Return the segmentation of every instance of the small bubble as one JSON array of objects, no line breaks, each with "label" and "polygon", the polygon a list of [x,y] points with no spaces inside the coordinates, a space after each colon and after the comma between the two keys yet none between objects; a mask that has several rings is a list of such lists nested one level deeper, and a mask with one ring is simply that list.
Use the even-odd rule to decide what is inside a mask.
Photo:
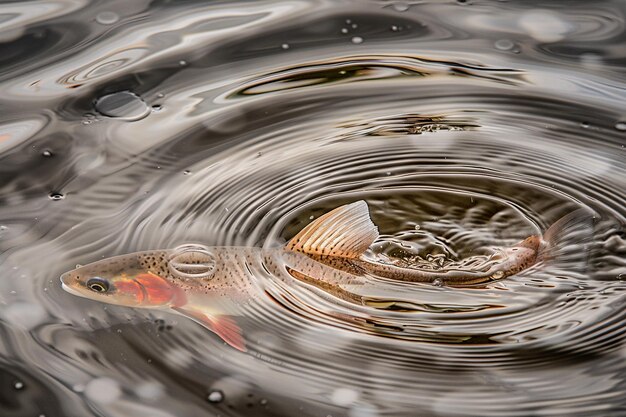
[{"label": "small bubble", "polygon": [[187,61],[183,60],[180,60],[179,63],[180,66],[185,66],[187,65]]},{"label": "small bubble", "polygon": [[350,26],[354,29],[355,29],[359,26],[357,24],[353,24]]},{"label": "small bubble", "polygon": [[363,42],[363,38],[357,36],[352,38],[352,43],[357,44],[359,44]]},{"label": "small bubble", "polygon": [[159,93],[155,96],[158,98],[163,98],[165,95],[163,93]]},{"label": "small bubble", "polygon": [[158,112],[162,110],[162,106],[157,104],[158,105],[153,105],[151,108],[153,112]]},{"label": "small bubble", "polygon": [[501,40],[497,40],[494,44],[495,48],[499,50],[506,51],[512,50],[515,46],[514,42],[508,39],[499,39]]},{"label": "small bubble", "polygon": [[107,404],[112,403],[120,397],[122,393],[121,388],[116,380],[106,377],[100,377],[90,381],[84,389],[86,397],[90,400],[102,404]]},{"label": "small bubble", "polygon": [[394,3],[393,6],[394,10],[401,12],[407,11],[409,9],[409,5],[407,3],[403,2],[396,2],[398,3]]},{"label": "small bubble", "polygon": [[54,154],[49,150],[44,150],[42,153],[43,156],[46,157],[50,157]]},{"label": "small bubble", "polygon": [[462,4],[466,4],[467,2],[467,0],[457,0],[458,3]]},{"label": "small bubble", "polygon": [[496,271],[492,276],[491,278],[496,280],[504,277],[504,272],[502,271]]},{"label": "small bubble", "polygon": [[213,390],[208,394],[207,398],[208,402],[213,403],[219,403],[223,401],[224,399],[224,395],[222,391],[218,390]]},{"label": "small bubble", "polygon": [[268,400],[264,398],[263,399],[259,399],[261,400],[259,401],[260,405],[264,406],[268,404]]},{"label": "small bubble", "polygon": [[18,381],[14,383],[14,387],[16,390],[20,390],[24,388],[24,384],[22,382]]},{"label": "small bubble", "polygon": [[395,32],[399,30],[398,26],[394,25],[392,25],[391,28],[391,30]]},{"label": "small bubble", "polygon": [[285,50],[286,50],[290,48],[290,45],[286,43],[283,43],[281,46],[282,49]]},{"label": "small bubble", "polygon": [[392,173],[388,171],[387,173],[386,171],[386,175],[388,176],[391,176]]},{"label": "small bubble", "polygon": [[345,407],[350,405],[357,401],[359,397],[359,393],[357,391],[347,388],[339,388],[334,390],[331,396],[332,403],[336,405]]},{"label": "small bubble", "polygon": [[620,121],[615,124],[615,129],[621,131],[626,131],[626,121]]},{"label": "small bubble", "polygon": [[190,175],[191,173],[191,171],[189,170],[185,170],[184,172],[183,170],[183,175]]},{"label": "small bubble", "polygon": [[586,129],[590,127],[590,123],[586,121],[582,121],[584,122],[581,122],[581,127]]},{"label": "small bubble", "polygon": [[626,279],[626,275],[622,273],[620,273],[617,277],[618,280],[622,281]]},{"label": "small bubble", "polygon": [[55,192],[49,194],[49,199],[56,201],[63,200],[65,197],[65,195],[61,193]]},{"label": "small bubble", "polygon": [[351,24],[352,23],[351,19],[346,19],[345,22],[347,24]]},{"label": "small bubble", "polygon": [[443,286],[443,282],[442,280],[437,278],[438,279],[433,280],[432,285],[437,287],[441,287]]},{"label": "small bubble", "polygon": [[347,34],[349,30],[346,28],[342,28],[341,31],[343,34]]},{"label": "small bubble", "polygon": [[98,13],[96,17],[96,21],[101,24],[106,25],[114,24],[115,23],[119,20],[119,16],[115,13],[110,11],[103,11],[105,12]]},{"label": "small bubble", "polygon": [[309,219],[312,220],[316,217],[314,216],[310,216]]},{"label": "small bubble", "polygon": [[96,101],[95,106],[96,110],[105,116],[113,118],[118,118],[129,121],[134,121],[139,120],[145,117],[151,112],[147,105],[139,96],[132,92],[128,91],[121,91],[116,93],[106,95],[101,97]]}]

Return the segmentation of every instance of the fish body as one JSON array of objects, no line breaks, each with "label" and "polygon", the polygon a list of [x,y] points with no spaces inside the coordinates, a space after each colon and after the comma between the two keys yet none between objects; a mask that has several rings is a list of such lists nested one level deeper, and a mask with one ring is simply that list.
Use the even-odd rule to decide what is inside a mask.
[{"label": "fish body", "polygon": [[371,275],[397,280],[458,286],[486,283],[516,274],[538,261],[543,243],[540,236],[533,235],[513,247],[497,250],[491,260],[481,270],[470,270],[459,268],[432,270],[402,267],[369,260],[363,255],[378,236],[377,228],[370,219],[367,205],[363,200],[333,209],[308,225],[282,248],[266,249],[247,247],[206,247],[198,245],[185,245],[175,249],[147,251],[113,257],[80,267],[61,276],[63,288],[70,293],[98,301],[131,307],[160,309],[175,311],[200,323],[214,332],[233,347],[244,351],[245,346],[241,333],[234,320],[241,305],[264,294],[262,276],[292,285],[295,280],[311,285],[345,301],[364,305],[364,300],[358,289],[371,284]]}]

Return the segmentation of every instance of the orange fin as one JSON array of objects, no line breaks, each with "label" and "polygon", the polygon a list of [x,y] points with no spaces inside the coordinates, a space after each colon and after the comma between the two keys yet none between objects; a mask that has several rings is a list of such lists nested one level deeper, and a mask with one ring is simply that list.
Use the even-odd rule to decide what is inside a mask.
[{"label": "orange fin", "polygon": [[173,307],[172,309],[187,317],[188,317],[201,324],[219,336],[224,342],[238,350],[244,352],[246,351],[245,343],[242,335],[242,331],[235,321],[230,316],[222,315],[212,316],[196,310],[186,309],[179,307]]},{"label": "orange fin", "polygon": [[349,258],[356,258],[363,254],[378,237],[378,229],[372,222],[369,215],[368,207],[365,201],[362,200],[339,207],[323,215],[308,225],[286,244],[287,250],[323,256],[333,256]]}]

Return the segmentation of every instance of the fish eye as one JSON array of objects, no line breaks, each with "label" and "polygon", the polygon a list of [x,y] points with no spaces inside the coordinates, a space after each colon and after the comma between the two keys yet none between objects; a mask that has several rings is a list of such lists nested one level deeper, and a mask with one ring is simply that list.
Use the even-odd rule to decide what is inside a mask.
[{"label": "fish eye", "polygon": [[99,277],[95,277],[89,279],[86,284],[89,289],[95,292],[102,293],[107,292],[109,289],[109,285],[108,281]]}]

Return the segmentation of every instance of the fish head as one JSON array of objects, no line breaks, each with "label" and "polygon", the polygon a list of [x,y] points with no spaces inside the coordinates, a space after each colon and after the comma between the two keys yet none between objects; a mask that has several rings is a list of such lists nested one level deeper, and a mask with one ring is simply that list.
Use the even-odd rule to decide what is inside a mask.
[{"label": "fish head", "polygon": [[113,257],[79,267],[62,275],[61,280],[63,289],[72,294],[97,301],[112,304],[135,307],[159,307],[168,306],[180,301],[180,291],[171,280],[167,268],[168,251],[147,251]]}]

